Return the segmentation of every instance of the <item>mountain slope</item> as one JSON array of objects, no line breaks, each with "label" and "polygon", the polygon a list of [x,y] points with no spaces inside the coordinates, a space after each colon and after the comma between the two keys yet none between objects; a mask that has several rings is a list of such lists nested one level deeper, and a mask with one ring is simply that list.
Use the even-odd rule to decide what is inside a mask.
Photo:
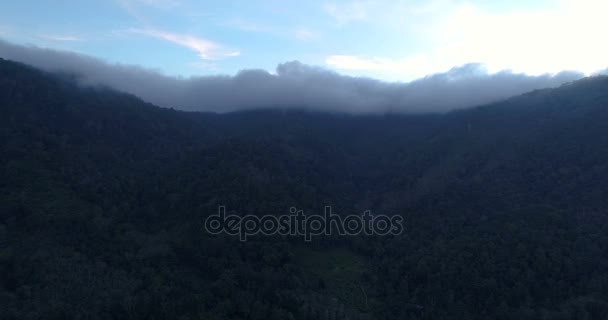
[{"label": "mountain slope", "polygon": [[[0,65],[0,300],[5,302],[4,318],[145,319],[195,318],[238,319],[394,319],[604,319],[608,312],[608,217],[606,213],[608,142],[608,78],[590,78],[554,89],[537,91],[489,105],[441,115],[397,115],[357,116],[296,111],[262,110],[224,114],[189,113],[159,108],[128,95],[102,88],[81,88],[68,77],[48,74],[4,59]],[[221,205],[238,214],[286,214],[292,205],[316,215],[328,204],[339,214],[360,214],[365,210],[405,217],[405,234],[394,237],[319,237],[307,244],[299,237],[251,237],[246,243],[225,235],[207,235],[202,229],[204,219]]]}]

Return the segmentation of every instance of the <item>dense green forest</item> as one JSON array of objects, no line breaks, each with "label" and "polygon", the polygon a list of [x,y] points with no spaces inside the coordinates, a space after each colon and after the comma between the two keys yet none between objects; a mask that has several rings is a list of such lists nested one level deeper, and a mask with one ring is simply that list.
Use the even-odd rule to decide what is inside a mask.
[{"label": "dense green forest", "polygon": [[[553,89],[540,90],[493,104],[440,115],[349,115],[273,109],[223,114],[191,113],[161,108],[108,88],[78,86],[73,76],[48,74],[11,61],[0,60],[0,319],[458,319],[607,319],[608,311],[608,77],[591,77]],[[251,237],[245,243],[232,236],[207,234],[202,227],[205,217],[215,213],[221,204],[236,214],[286,214],[292,205],[311,213],[320,213],[329,204],[337,214],[359,214],[366,210],[403,216],[405,230],[400,236],[316,237],[310,242],[290,236]]]}]

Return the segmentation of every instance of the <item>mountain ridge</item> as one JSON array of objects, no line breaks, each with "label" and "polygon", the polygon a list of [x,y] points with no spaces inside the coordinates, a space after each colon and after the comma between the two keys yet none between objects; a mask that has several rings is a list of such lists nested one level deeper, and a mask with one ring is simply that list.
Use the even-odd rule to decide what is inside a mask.
[{"label": "mountain ridge", "polygon": [[[555,89],[537,91],[489,105],[438,115],[351,115],[301,111],[260,110],[221,114],[185,112],[155,107],[134,96],[107,89],[80,87],[70,80],[7,61],[0,61],[0,299],[5,302],[4,318],[99,319],[125,318],[338,319],[602,319],[608,312],[608,218],[606,214],[608,187],[608,131],[608,77],[593,78]],[[364,210],[387,214],[403,216],[406,230],[401,236],[343,237],[336,235],[316,237],[310,244],[297,237],[259,236],[242,243],[231,236],[206,234],[202,229],[204,218],[216,212],[222,204],[235,214],[282,215],[293,205],[310,214],[320,214],[327,204],[339,215],[362,214]]]}]

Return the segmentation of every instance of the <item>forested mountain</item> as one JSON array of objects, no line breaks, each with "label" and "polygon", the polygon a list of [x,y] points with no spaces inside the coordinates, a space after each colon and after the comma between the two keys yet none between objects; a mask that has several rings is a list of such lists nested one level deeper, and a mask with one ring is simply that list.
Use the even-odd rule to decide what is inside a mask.
[{"label": "forested mountain", "polygon": [[[556,88],[536,91],[492,104],[440,115],[349,115],[273,109],[223,114],[190,113],[156,107],[130,95],[103,88],[78,86],[73,76],[48,74],[11,61],[0,60],[0,314],[2,319],[514,319],[606,319],[608,315],[608,77],[592,77]],[[204,218],[215,213],[220,205],[237,214],[285,214],[292,205],[317,215],[329,204],[337,214],[361,214],[364,210],[404,216],[405,231],[399,236],[320,236],[307,243],[300,237],[254,236],[243,242],[233,236],[208,234],[203,230]]]}]

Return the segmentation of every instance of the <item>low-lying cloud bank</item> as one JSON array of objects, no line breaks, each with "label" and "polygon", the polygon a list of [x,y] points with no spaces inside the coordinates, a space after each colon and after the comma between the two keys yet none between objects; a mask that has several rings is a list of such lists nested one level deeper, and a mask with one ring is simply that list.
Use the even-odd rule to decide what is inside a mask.
[{"label": "low-lying cloud bank", "polygon": [[554,75],[530,76],[508,72],[489,74],[478,64],[470,64],[454,68],[447,72],[433,75],[407,83],[390,83],[367,78],[348,77],[322,68],[310,66],[294,61],[278,65],[275,74],[260,70],[244,70],[233,76],[210,76],[186,78],[170,77],[151,70],[135,66],[110,64],[98,59],[75,53],[17,45],[0,41],[0,57],[24,63],[52,72],[67,72],[79,75],[82,83],[93,85],[101,84],[136,95],[149,102],[165,107],[191,111],[207,111],[224,112],[267,107],[295,108],[354,113],[373,113],[394,112],[409,113],[442,112],[484,104],[536,89],[552,87],[581,78],[583,74],[575,72],[564,72]]}]

